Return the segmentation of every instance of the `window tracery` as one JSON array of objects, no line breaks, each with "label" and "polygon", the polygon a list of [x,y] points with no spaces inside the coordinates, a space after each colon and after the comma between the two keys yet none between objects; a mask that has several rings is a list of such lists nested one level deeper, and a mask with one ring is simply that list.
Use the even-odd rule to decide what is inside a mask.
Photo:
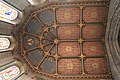
[{"label": "window tracery", "polygon": [[20,69],[16,66],[12,66],[2,71],[0,71],[0,80],[9,80],[13,79],[20,74]]}]

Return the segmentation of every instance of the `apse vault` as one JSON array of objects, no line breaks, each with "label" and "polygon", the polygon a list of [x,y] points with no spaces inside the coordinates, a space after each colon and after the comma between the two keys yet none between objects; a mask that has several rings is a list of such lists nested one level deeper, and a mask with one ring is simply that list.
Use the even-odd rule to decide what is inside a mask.
[{"label": "apse vault", "polygon": [[40,75],[54,79],[62,79],[60,80],[73,78],[76,79],[99,79],[112,80],[111,72],[110,70],[107,52],[105,45],[105,36],[106,26],[108,11],[108,6],[109,2],[103,2],[80,2],[58,3],[52,3],[36,9],[32,11],[24,21],[21,26],[22,26],[19,33],[19,46],[20,54],[30,69],[30,70],[36,74],[40,74]]}]

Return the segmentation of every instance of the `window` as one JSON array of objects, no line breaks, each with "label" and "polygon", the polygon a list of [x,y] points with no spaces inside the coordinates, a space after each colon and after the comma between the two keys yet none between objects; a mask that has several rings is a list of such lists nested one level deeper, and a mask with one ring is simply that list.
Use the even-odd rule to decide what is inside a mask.
[{"label": "window", "polygon": [[10,44],[10,42],[8,38],[0,38],[0,49],[5,49],[9,48]]},{"label": "window", "polygon": [[0,71],[0,80],[12,80],[13,79],[20,74],[20,69],[16,66],[12,66],[2,71]]},{"label": "window", "polygon": [[0,3],[0,17],[2,17],[9,20],[13,20],[17,18],[18,14],[18,12],[13,9],[5,4],[1,2]]},{"label": "window", "polygon": [[36,5],[44,3],[44,2],[48,0],[28,0],[28,3],[29,1],[32,5]]}]

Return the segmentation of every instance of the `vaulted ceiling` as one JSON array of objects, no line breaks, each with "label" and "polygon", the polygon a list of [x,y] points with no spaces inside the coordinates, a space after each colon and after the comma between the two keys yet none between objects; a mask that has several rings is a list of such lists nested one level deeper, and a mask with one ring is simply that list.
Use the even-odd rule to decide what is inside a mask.
[{"label": "vaulted ceiling", "polygon": [[109,66],[107,53],[105,45],[105,32],[107,19],[108,11],[109,7],[108,6],[109,2],[96,2],[96,1],[92,3],[92,4],[88,2],[81,2],[61,3],[55,3],[47,5],[32,11],[26,18],[21,26],[19,34],[19,44],[20,54],[26,62],[30,69],[36,73],[53,78],[76,78],[74,79],[89,78],[94,79],[98,78],[111,79],[111,75],[110,74],[111,72]]},{"label": "vaulted ceiling", "polygon": [[[118,74],[114,71],[115,67],[111,65],[115,63],[117,64],[117,62],[112,63],[112,60],[111,55],[113,55],[112,50],[117,49],[115,44],[111,42],[111,45],[110,42],[113,38],[111,39],[109,35],[110,31],[112,36],[112,30],[114,29],[109,29],[107,25],[111,26],[110,21],[111,18],[109,16],[113,13],[110,13],[111,10],[109,5],[111,1],[107,0],[65,0],[67,1],[61,0],[49,0],[44,2],[44,0],[38,1],[40,0],[27,0],[29,1],[24,0],[24,1],[20,0],[17,2],[13,2],[9,0],[8,3],[11,4],[21,12],[24,17],[20,17],[21,21],[17,24],[13,24],[1,22],[1,25],[10,26],[13,28],[2,30],[3,28],[2,26],[1,29],[1,34],[4,35],[12,35],[15,39],[15,46],[14,50],[12,50],[13,57],[23,62],[24,62],[27,67],[27,75],[31,78],[37,80],[68,80],[72,79],[79,80],[113,80],[114,74],[112,73]],[[114,35],[115,31],[113,31],[113,37],[116,36]],[[8,29],[10,30],[10,32],[6,31],[4,31]],[[114,46],[112,47],[112,49],[110,45]],[[113,57],[117,56],[115,54]],[[117,38],[118,40],[118,36],[117,34]],[[19,4],[24,4],[22,5]]]}]

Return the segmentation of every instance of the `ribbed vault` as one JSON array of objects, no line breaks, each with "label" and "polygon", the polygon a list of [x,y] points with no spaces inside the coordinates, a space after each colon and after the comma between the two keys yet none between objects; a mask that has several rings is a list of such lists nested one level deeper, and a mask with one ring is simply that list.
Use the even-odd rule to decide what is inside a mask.
[{"label": "ribbed vault", "polygon": [[74,78],[78,79],[80,78],[103,79],[101,78],[107,79],[111,79],[111,73],[109,67],[108,58],[106,49],[105,44],[105,35],[106,25],[108,10],[108,2],[94,2],[88,3],[90,2],[76,3],[56,3],[48,5],[34,11],[27,17],[22,26],[24,27],[20,30],[19,40],[20,38],[20,43],[19,47],[21,52],[20,54],[31,69],[33,71],[42,75],[54,78]]}]

